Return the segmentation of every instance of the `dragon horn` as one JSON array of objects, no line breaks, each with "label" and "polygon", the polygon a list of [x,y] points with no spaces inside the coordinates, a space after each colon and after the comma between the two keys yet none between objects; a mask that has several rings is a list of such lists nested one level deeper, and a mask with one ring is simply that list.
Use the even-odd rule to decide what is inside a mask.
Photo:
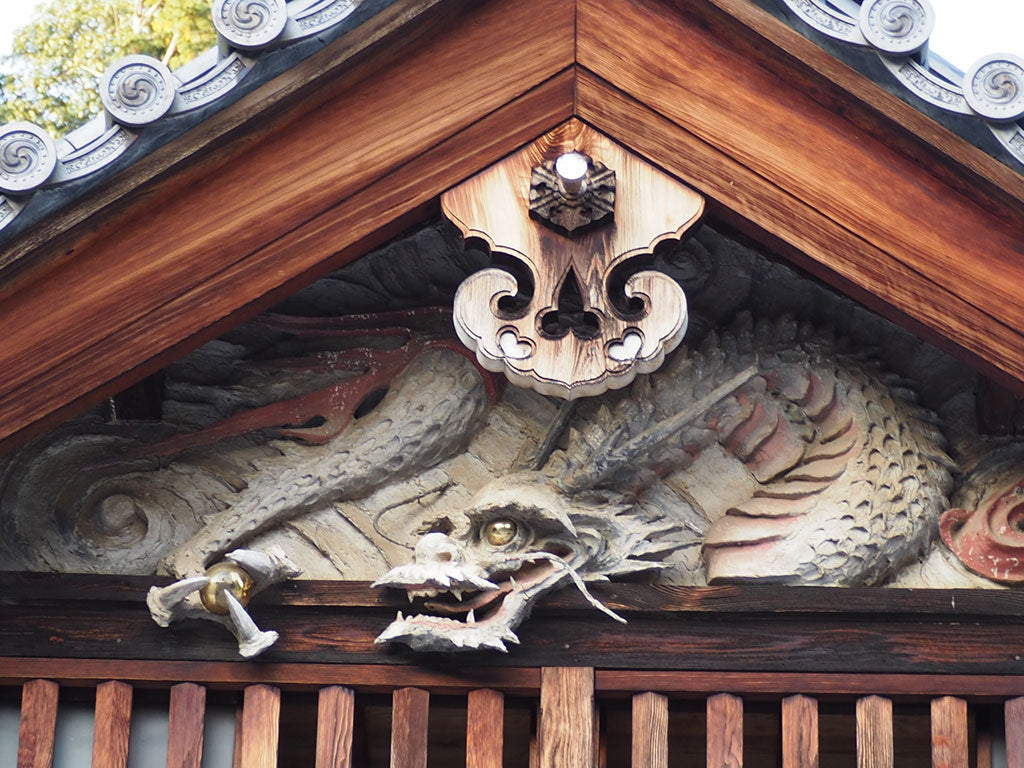
[{"label": "dragon horn", "polygon": [[620,467],[628,465],[638,457],[657,447],[745,384],[758,373],[756,366],[749,366],[735,375],[687,408],[668,418],[662,420],[618,448],[607,450],[588,464],[585,470],[575,474],[566,482],[569,488],[576,491],[595,487],[610,474]]}]

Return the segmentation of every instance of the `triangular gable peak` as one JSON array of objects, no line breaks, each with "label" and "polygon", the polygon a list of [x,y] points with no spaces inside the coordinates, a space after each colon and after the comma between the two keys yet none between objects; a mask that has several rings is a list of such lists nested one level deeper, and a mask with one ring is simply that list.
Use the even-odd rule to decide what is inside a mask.
[{"label": "triangular gable peak", "polygon": [[861,301],[920,330],[1009,383],[1024,379],[1024,299],[1009,287],[1024,281],[1024,179],[844,66],[765,13],[739,0],[692,4],[583,0],[506,0],[481,4],[401,2],[127,171],[105,188],[9,245],[7,278],[0,290],[0,319],[7,337],[0,349],[0,440],[10,447],[71,412],[155,371],[172,358],[394,235],[435,208],[439,194],[569,118],[577,117],[709,197],[715,213]]}]

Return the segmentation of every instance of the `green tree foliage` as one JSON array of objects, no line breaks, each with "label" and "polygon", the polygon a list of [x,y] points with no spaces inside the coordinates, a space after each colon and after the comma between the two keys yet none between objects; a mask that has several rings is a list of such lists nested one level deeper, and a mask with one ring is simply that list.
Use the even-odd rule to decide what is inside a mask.
[{"label": "green tree foliage", "polygon": [[0,124],[17,120],[34,122],[59,137],[102,111],[96,82],[107,67],[122,56],[135,53],[147,54],[163,61],[173,70],[215,43],[215,33],[210,17],[210,0],[52,0],[37,11],[32,21],[16,33],[12,53],[0,61]]}]

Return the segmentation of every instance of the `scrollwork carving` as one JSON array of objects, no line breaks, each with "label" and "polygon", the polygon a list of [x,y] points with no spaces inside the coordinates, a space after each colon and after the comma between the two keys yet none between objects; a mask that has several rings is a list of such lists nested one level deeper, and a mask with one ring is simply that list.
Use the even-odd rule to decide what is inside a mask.
[{"label": "scrollwork carving", "polygon": [[175,98],[175,82],[170,70],[160,61],[148,56],[130,55],[119,60],[108,68],[101,79],[100,95],[102,103],[116,122],[131,126],[142,126],[161,118],[170,110]]},{"label": "scrollwork carving", "polygon": [[47,132],[32,123],[24,122],[13,122],[0,127],[0,192],[15,194],[23,193],[36,189],[48,180],[56,167],[57,157],[55,144]]},{"label": "scrollwork carving", "polygon": [[[660,241],[676,239],[698,219],[703,209],[702,197],[581,124],[571,121],[526,149],[445,194],[441,206],[466,236],[484,239],[494,253],[509,254],[521,267],[516,274],[493,267],[469,276],[456,293],[453,319],[461,340],[474,351],[483,366],[542,393],[572,399],[627,385],[639,373],[652,372],[681,340],[687,326],[686,300],[680,285],[663,273],[629,267],[632,258],[650,253]],[[553,158],[573,156],[587,160],[588,175],[555,176]],[[595,230],[615,206],[614,222]],[[588,180],[597,203],[586,203]]]},{"label": "scrollwork carving", "polygon": [[288,19],[285,0],[215,0],[213,7],[213,23],[218,33],[233,46],[242,49],[256,49],[269,45],[277,40],[284,30]]},{"label": "scrollwork carving", "polygon": [[964,85],[965,97],[973,110],[985,118],[996,121],[1014,121],[1024,116],[1024,60],[1011,54],[995,54],[980,60],[973,65],[964,76]]},{"label": "scrollwork carving", "polygon": [[925,46],[934,28],[935,14],[928,0],[867,0],[861,5],[860,18],[861,32],[871,45],[884,52],[892,54],[911,54]]}]

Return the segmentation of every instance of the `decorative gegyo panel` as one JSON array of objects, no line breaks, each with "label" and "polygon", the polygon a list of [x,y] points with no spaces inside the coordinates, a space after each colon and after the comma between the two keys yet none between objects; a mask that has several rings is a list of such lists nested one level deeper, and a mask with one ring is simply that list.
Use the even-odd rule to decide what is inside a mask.
[{"label": "decorative gegyo panel", "polygon": [[687,326],[686,299],[679,285],[661,272],[630,269],[631,259],[651,253],[661,241],[680,238],[701,216],[705,203],[700,195],[578,121],[572,121],[442,195],[442,210],[466,237],[482,239],[493,252],[516,261],[511,270],[496,268],[479,271],[463,283],[454,300],[454,321],[460,339],[475,352],[483,367],[505,374],[513,383],[571,400],[627,385],[639,373],[652,372],[681,341]]}]

